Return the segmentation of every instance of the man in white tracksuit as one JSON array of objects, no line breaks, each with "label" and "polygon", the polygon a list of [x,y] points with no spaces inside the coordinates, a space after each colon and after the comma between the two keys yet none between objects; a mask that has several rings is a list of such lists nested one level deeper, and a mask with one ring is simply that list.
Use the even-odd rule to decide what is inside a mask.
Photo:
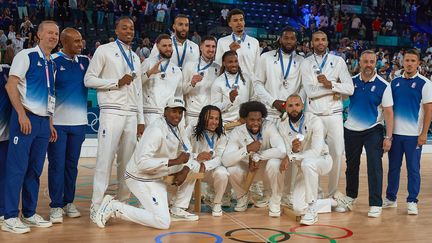
[{"label": "man in white tracksuit", "polygon": [[[194,62],[199,59],[200,53],[200,49],[197,44],[193,42],[188,39],[189,27],[189,19],[187,15],[179,14],[175,17],[174,22],[172,27],[174,32],[172,37],[170,37],[174,51],[170,59],[171,62],[182,70],[188,62]],[[160,50],[157,48],[157,44],[155,44],[152,49],[150,57],[156,57],[160,54]]]},{"label": "man in white tracksuit", "polygon": [[223,130],[221,113],[220,109],[215,106],[207,105],[200,111],[198,122],[193,126],[189,126],[187,130],[192,146],[192,151],[195,155],[198,162],[200,162],[200,172],[205,173],[205,177],[202,181],[207,183],[214,188],[215,195],[214,196],[212,208],[212,215],[217,217],[222,215],[222,199],[228,183],[228,170],[222,165],[221,158],[226,146],[227,140]]},{"label": "man in white tracksuit", "polygon": [[[297,40],[295,30],[289,27],[282,30],[278,43],[280,47],[276,50],[267,52],[260,56],[256,69],[256,78],[254,82],[254,86],[255,92],[261,102],[265,104],[269,114],[267,120],[274,122],[278,126],[280,122],[280,117],[285,111],[284,104],[287,97],[292,94],[298,94],[301,87],[300,65],[304,58],[295,52]],[[295,176],[296,168],[294,167],[289,169],[285,178],[285,183],[283,203],[291,206],[290,195],[290,191]],[[255,205],[259,207],[268,205],[267,197],[263,202]],[[268,187],[267,182],[264,187]]]},{"label": "man in white tracksuit", "polygon": [[315,52],[303,61],[301,67],[302,85],[308,98],[307,111],[319,116],[323,122],[324,126],[324,136],[329,147],[330,154],[333,160],[333,166],[329,175],[328,192],[328,196],[333,196],[337,189],[341,168],[342,157],[344,149],[343,121],[342,112],[343,107],[342,100],[342,95],[352,95],[354,91],[353,81],[344,60],[340,57],[327,52],[328,41],[326,33],[318,31],[312,34],[312,45]]},{"label": "man in white tracksuit", "polygon": [[228,142],[224,153],[222,157],[222,163],[226,166],[229,173],[229,179],[237,198],[237,204],[234,211],[246,211],[249,200],[249,192],[243,187],[248,173],[257,173],[255,179],[266,179],[270,182],[271,192],[271,196],[269,202],[269,216],[274,217],[279,217],[281,212],[280,207],[284,183],[284,174],[279,171],[281,161],[286,155],[285,145],[283,140],[273,123],[265,121],[267,115],[267,111],[264,104],[256,101],[252,101],[242,104],[240,110],[240,117],[245,119],[246,123],[237,127],[230,133]]},{"label": "man in white tracksuit", "polygon": [[223,65],[221,69],[221,74],[214,82],[211,89],[211,103],[219,108],[222,112],[222,116],[224,125],[228,123],[238,121],[239,119],[239,109],[241,104],[250,100],[253,96],[253,84],[251,78],[240,70],[238,60],[237,53],[234,51],[227,51],[222,58]]},{"label": "man in white tracksuit", "polygon": [[222,66],[223,61],[222,57],[224,53],[231,50],[237,52],[238,56],[239,63],[242,71],[252,77],[254,76],[257,61],[260,55],[260,51],[259,44],[258,40],[250,36],[245,33],[245,15],[243,11],[238,9],[233,9],[228,13],[227,18],[228,25],[232,29],[232,33],[230,35],[223,37],[218,40],[217,46],[216,57],[215,62]]},{"label": "man in white tracksuit", "polygon": [[100,112],[98,138],[98,148],[94,180],[91,213],[90,217],[93,219],[103,199],[104,194],[108,186],[111,173],[111,169],[115,154],[117,153],[117,176],[119,185],[117,197],[121,201],[127,200],[130,194],[124,179],[125,168],[133,153],[137,141],[136,137],[144,132],[144,121],[142,109],[142,95],[140,59],[131,49],[130,45],[134,36],[134,28],[133,21],[127,17],[122,17],[117,21],[116,28],[116,33],[118,37],[116,41],[100,46],[96,51],[90,63],[84,78],[84,82],[86,87],[97,89],[97,93]]},{"label": "man in white tracksuit", "polygon": [[185,99],[187,110],[185,118],[186,118],[186,126],[192,125],[192,126],[196,125],[200,111],[205,106],[210,104],[211,91],[211,87],[215,79],[219,76],[220,66],[213,61],[214,59],[217,42],[215,38],[208,36],[210,37],[205,37],[201,40],[200,49],[202,54],[201,57],[194,61],[192,61],[186,64],[182,71],[184,79],[183,80],[183,92]]},{"label": "man in white tracksuit", "polygon": [[[193,180],[184,182],[190,171],[199,171],[199,164],[192,157],[190,153],[191,146],[183,129],[178,126],[182,118],[185,109],[184,102],[179,98],[173,98],[167,104],[164,113],[164,117],[160,117],[148,126],[138,144],[132,157],[127,166],[126,173],[126,182],[130,190],[137,198],[141,204],[142,208],[132,206],[113,199],[111,195],[106,195],[96,217],[96,222],[99,227],[104,228],[107,221],[112,217],[119,218],[146,226],[162,229],[168,229],[170,225],[171,220],[176,221],[182,220],[187,221],[198,220],[198,216],[187,212],[183,209],[188,207],[193,191],[195,181]],[[171,174],[175,174],[174,184],[179,185],[175,201],[173,206],[169,211],[167,193],[167,187],[162,178]],[[171,212],[172,218],[170,218],[170,210]]]},{"label": "man in white tracksuit", "polygon": [[286,108],[289,118],[280,123],[279,131],[284,140],[288,158],[283,160],[281,164],[281,170],[286,170],[288,167],[288,163],[292,163],[298,167],[298,171],[293,190],[293,208],[295,212],[304,213],[300,224],[311,225],[317,222],[318,216],[319,204],[327,203],[329,209],[331,206],[331,201],[327,199],[320,202],[317,198],[319,183],[319,176],[327,174],[332,169],[332,159],[328,152],[328,147],[324,140],[324,127],[320,118],[310,113],[302,113],[304,106],[300,96],[296,95],[291,95],[286,102]]},{"label": "man in white tracksuit", "polygon": [[142,79],[143,101],[143,106],[145,123],[149,125],[152,122],[158,118],[163,116],[164,108],[169,100],[175,97],[182,97],[182,84],[183,76],[179,67],[170,60],[173,52],[171,39],[169,35],[161,34],[156,40],[156,46],[159,51],[159,55],[148,58],[142,64]]}]

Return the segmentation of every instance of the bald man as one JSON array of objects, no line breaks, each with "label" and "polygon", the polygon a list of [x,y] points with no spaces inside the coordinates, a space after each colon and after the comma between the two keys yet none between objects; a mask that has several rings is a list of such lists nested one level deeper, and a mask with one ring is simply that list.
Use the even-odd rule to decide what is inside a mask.
[{"label": "bald man", "polygon": [[73,202],[75,194],[75,186],[77,175],[77,166],[80,155],[81,146],[85,138],[85,131],[87,123],[87,89],[84,85],[84,76],[89,65],[89,57],[80,54],[83,46],[81,33],[72,28],[66,28],[61,33],[60,40],[64,48],[53,55],[53,59],[56,64],[56,79],[55,85],[57,100],[53,117],[53,125],[57,135],[57,140],[51,140],[48,149],[48,161],[49,159],[48,173],[49,193],[51,201],[50,206],[50,221],[53,223],[63,223],[63,214],[73,218],[79,217],[80,213],[72,202]]}]

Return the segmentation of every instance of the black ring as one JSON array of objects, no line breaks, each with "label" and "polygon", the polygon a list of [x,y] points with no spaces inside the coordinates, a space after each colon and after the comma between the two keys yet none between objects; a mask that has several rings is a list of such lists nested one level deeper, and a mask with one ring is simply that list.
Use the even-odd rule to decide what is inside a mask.
[{"label": "black ring", "polygon": [[240,242],[249,243],[268,243],[269,241],[264,242],[260,242],[248,241],[238,239],[231,236],[234,232],[246,230],[251,229],[258,230],[262,230],[278,232],[284,235],[284,238],[275,242],[283,242],[290,239],[290,235],[287,233],[281,230],[266,228],[241,228],[237,229],[231,230],[225,233],[225,236],[232,240]]}]

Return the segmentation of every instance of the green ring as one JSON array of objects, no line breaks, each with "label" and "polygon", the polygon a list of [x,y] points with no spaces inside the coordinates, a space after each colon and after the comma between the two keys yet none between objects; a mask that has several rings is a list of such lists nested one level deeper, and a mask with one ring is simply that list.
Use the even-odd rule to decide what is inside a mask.
[{"label": "green ring", "polygon": [[[303,234],[308,235],[317,236],[321,237],[325,239],[329,239],[330,243],[336,243],[336,240],[324,235],[316,233],[302,232],[286,232],[286,233],[291,235],[292,234]],[[276,234],[271,236],[270,236],[268,240],[271,242],[269,243],[277,243],[276,237],[284,236],[284,234]]]}]

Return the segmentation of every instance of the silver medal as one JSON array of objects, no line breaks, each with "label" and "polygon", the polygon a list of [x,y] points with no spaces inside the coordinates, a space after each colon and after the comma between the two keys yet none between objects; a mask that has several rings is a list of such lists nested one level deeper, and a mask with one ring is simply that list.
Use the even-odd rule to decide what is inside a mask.
[{"label": "silver medal", "polygon": [[283,82],[283,86],[286,87],[287,87],[288,82],[285,80]]},{"label": "silver medal", "polygon": [[200,76],[204,76],[204,71],[201,71],[199,74]]},{"label": "silver medal", "polygon": [[304,135],[299,133],[299,134],[296,135],[296,140],[297,138],[300,142],[303,141],[305,137],[304,136]]},{"label": "silver medal", "polygon": [[166,76],[165,72],[162,72],[161,75],[160,75],[163,80]]},{"label": "silver medal", "polygon": [[137,75],[135,71],[134,70],[131,74],[131,75],[133,78],[134,80],[137,76]]}]

